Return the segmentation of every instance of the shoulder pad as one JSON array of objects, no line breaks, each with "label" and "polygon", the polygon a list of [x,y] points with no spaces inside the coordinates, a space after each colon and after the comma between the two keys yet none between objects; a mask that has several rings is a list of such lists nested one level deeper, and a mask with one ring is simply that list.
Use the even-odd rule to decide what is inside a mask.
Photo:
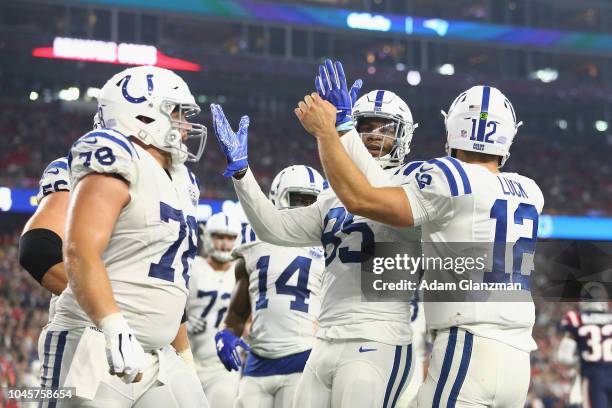
[{"label": "shoulder pad", "polygon": [[116,174],[124,178],[127,182],[132,183],[135,179],[136,167],[134,163],[139,157],[136,149],[132,143],[126,136],[115,130],[103,128],[92,131],[79,138],[72,146],[68,160],[70,168],[72,186],[76,185],[79,180],[88,174],[93,173]]},{"label": "shoulder pad", "polygon": [[425,162],[414,172],[416,180],[420,189],[424,191],[429,191],[441,196],[454,197],[471,194],[472,192],[471,184],[466,171],[460,161],[454,158],[448,156],[439,158],[432,159]]},{"label": "shoulder pad", "polygon": [[39,191],[37,195],[37,199],[40,204],[42,198],[53,193],[61,191],[69,192],[71,189],[67,158],[63,157],[51,162],[45,169],[39,182]]}]

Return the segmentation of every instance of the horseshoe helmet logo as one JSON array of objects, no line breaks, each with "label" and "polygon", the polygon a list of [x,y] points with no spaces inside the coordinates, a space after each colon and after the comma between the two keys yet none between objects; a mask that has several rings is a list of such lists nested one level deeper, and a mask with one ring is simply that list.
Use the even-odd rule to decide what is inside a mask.
[{"label": "horseshoe helmet logo", "polygon": [[[118,87],[122,82],[122,94],[125,99],[131,103],[138,104],[143,102],[147,99],[144,95],[139,97],[135,97],[129,94],[127,87],[129,82],[131,78],[131,75],[127,75],[121,79],[117,84]],[[147,89],[150,94],[153,90],[154,86],[152,80],[153,74],[149,74],[146,76],[147,84]]]}]

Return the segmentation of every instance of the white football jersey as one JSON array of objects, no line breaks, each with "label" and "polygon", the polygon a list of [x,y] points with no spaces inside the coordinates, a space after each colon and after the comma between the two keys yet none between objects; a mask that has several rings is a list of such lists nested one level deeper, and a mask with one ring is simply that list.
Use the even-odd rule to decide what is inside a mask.
[{"label": "white football jersey", "polygon": [[[107,247],[103,254],[103,259],[112,287],[115,300],[144,350],[158,349],[169,344],[176,336],[185,307],[188,293],[187,284],[189,270],[196,253],[197,231],[196,213],[199,191],[194,175],[183,165],[174,166],[166,171],[149,153],[122,134],[112,129],[97,129],[86,134],[74,143],[68,158],[71,182],[74,190],[85,176],[92,173],[115,174],[128,181],[131,201],[122,209]],[[68,329],[93,325],[79,305],[70,285],[59,298],[53,325],[58,328]]]},{"label": "white football jersey", "polygon": [[233,261],[228,271],[215,271],[204,257],[197,256],[191,270],[191,277],[189,283],[189,297],[187,309],[188,317],[198,319],[204,318],[206,322],[205,329],[201,332],[189,335],[192,351],[197,362],[212,358],[217,359],[215,340],[215,335],[226,314],[229,307],[232,292],[235,285],[235,274]]},{"label": "white football jersey", "polygon": [[249,294],[252,314],[252,322],[248,339],[249,346],[257,356],[267,358],[279,358],[312,349],[317,318],[320,310],[320,302],[321,282],[325,267],[322,247],[282,247],[256,240],[251,228],[246,224],[242,234],[243,242],[234,252],[235,256],[244,258],[246,269],[249,275]]},{"label": "white football jersey", "polygon": [[[323,228],[321,240],[325,250],[326,266],[322,289],[322,303],[317,336],[324,339],[365,339],[393,345],[403,345],[411,343],[411,333],[410,322],[411,310],[409,302],[367,302],[362,299],[361,280],[361,264],[368,256],[361,251],[374,242],[419,242],[421,236],[419,228],[396,228],[349,213],[333,191],[329,188],[320,194],[317,201],[320,211]],[[404,180],[403,173],[401,177],[393,178],[394,184],[402,184]]]},{"label": "white football jersey", "polygon": [[[45,169],[39,182],[39,190],[37,196],[38,205],[43,198],[53,193],[62,191],[66,192],[70,192],[70,180],[68,166],[68,162],[66,157],[61,157],[51,162]],[[56,303],[59,297],[59,296],[52,293],[49,306],[49,321],[51,321],[55,315]]]},{"label": "white football jersey", "polygon": [[[529,261],[533,257],[537,235],[538,221],[544,202],[541,190],[533,180],[515,173],[493,173],[481,165],[465,163],[451,157],[445,157],[430,160],[420,166],[411,183],[404,186],[411,204],[415,225],[421,225],[423,243],[441,242],[445,245],[424,245],[424,255],[428,257],[449,256],[454,249],[447,243],[490,243],[494,253],[487,257],[485,272],[481,275],[485,282],[528,283],[533,263]],[[494,339],[526,351],[534,350],[536,346],[531,334],[535,316],[533,303],[528,292],[518,291],[523,301],[478,303],[474,302],[428,302],[425,298],[425,312],[428,329],[440,329],[458,326],[480,336]],[[515,243],[521,239],[520,257],[505,249],[506,243]],[[501,247],[501,256],[495,256],[494,244]],[[452,253],[453,256],[462,257],[462,253]],[[504,252],[508,252],[504,260]]]}]

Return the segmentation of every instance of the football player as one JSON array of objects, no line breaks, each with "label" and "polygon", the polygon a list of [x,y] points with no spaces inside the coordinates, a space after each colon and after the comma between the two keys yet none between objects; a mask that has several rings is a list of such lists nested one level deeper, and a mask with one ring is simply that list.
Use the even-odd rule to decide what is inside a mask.
[{"label": "football player", "polygon": [[[530,375],[529,353],[537,347],[531,335],[535,317],[534,306],[529,293],[530,258],[534,253],[539,218],[544,202],[541,190],[533,180],[515,173],[503,173],[498,170],[509,157],[509,149],[519,126],[512,104],[498,89],[488,86],[475,86],[460,94],[455,100],[445,118],[448,156],[430,160],[419,167],[412,182],[400,187],[379,187],[366,171],[372,159],[366,149],[347,149],[335,126],[337,113],[346,111],[346,80],[340,64],[327,61],[326,70],[319,80],[324,83],[323,98],[316,93],[306,96],[294,111],[306,130],[317,138],[320,157],[332,187],[349,212],[390,225],[403,226],[421,225],[423,242],[467,242],[498,243],[489,259],[493,267],[482,275],[484,282],[518,283],[521,288],[516,296],[520,301],[507,303],[445,302],[425,302],[426,324],[436,332],[428,375],[419,392],[418,406],[485,406],[518,407],[523,405],[526,398]],[[506,242],[513,246],[517,241],[520,250],[515,256],[516,264],[507,271],[504,258]],[[448,255],[449,245],[430,245],[424,247],[424,256],[432,258]],[[524,269],[522,260],[525,253],[527,257]]]},{"label": "football player", "polygon": [[222,212],[213,215],[208,219],[201,237],[206,258],[197,255],[192,268],[189,284],[188,318],[187,325],[190,341],[192,345],[198,376],[211,407],[231,408],[238,391],[239,373],[227,371],[216,356],[215,335],[229,307],[231,294],[235,284],[234,263],[231,253],[241,229],[241,225],[237,218]]},{"label": "football player", "polygon": [[578,355],[581,398],[583,407],[592,408],[610,407],[612,403],[612,315],[607,302],[595,301],[584,301],[579,303],[579,311],[568,311],[564,316],[560,326],[566,333],[559,346],[558,356],[559,362],[570,365],[576,362],[576,355]]},{"label": "football player", "polygon": [[[203,126],[187,120],[199,110],[185,82],[170,70],[147,66],[127,69],[113,76],[102,88],[98,98],[100,127],[86,134],[74,143],[68,157],[72,190],[66,225],[65,266],[69,284],[57,302],[55,315],[45,334],[42,387],[76,387],[76,398],[58,401],[58,406],[121,407],[196,407],[208,405],[196,375],[170,345],[179,328],[188,293],[186,284],[190,266],[196,251],[197,224],[195,218],[199,192],[195,178],[183,163],[187,160],[197,161],[203,152],[206,131]],[[195,152],[186,146],[193,141],[199,146]]]},{"label": "football player", "polygon": [[[248,117],[242,117],[238,131],[234,134],[219,105],[212,105],[216,136],[229,162],[224,176],[233,176],[234,187],[249,221],[261,240],[278,246],[324,246],[326,270],[323,281],[321,306],[315,343],[299,384],[295,407],[367,407],[378,406],[389,407],[395,404],[409,377],[412,359],[409,293],[406,301],[384,302],[362,302],[361,265],[370,256],[364,251],[376,242],[419,242],[420,232],[414,229],[390,227],[363,217],[354,217],[330,189],[324,190],[313,204],[306,207],[283,210],[277,209],[263,194],[248,166],[247,141]],[[412,123],[406,123],[403,115],[394,115],[391,133],[400,138],[411,138]],[[382,92],[384,100],[377,102],[377,110],[400,106],[399,102],[389,103],[393,98],[392,93]],[[351,107],[355,104],[361,84],[359,80],[347,95],[347,102]],[[374,175],[383,175],[382,183],[386,183],[386,173],[375,160],[370,172]],[[390,148],[399,141],[382,145],[382,157],[390,153]],[[338,119],[339,126],[344,126],[351,117],[345,116]],[[355,135],[361,148],[366,150],[359,136]],[[381,148],[371,150],[379,157]],[[397,163],[403,163],[403,156]]]},{"label": "football player", "polygon": [[[314,330],[320,307],[321,281],[324,269],[323,250],[319,247],[298,248],[277,246],[257,240],[255,234],[249,226],[245,224],[241,245],[233,252],[238,258],[236,266],[236,286],[224,324],[224,329],[217,334],[218,354],[227,369],[238,370],[241,362],[236,357],[236,346],[241,344],[240,336],[250,315],[252,319],[248,340],[250,350],[243,372],[236,404],[236,408],[277,408],[292,407],[298,381],[311,351],[314,338]],[[279,210],[304,207],[314,203],[318,194],[323,190],[323,178],[315,169],[301,165],[295,165],[286,168],[277,174],[272,183],[269,198]]]},{"label": "football player", "polygon": [[[22,267],[28,271],[34,279],[51,292],[48,317],[50,323],[55,313],[55,305],[62,291],[66,288],[68,281],[65,271],[62,256],[62,249],[65,223],[69,200],[70,182],[67,158],[63,157],[51,162],[45,169],[39,183],[39,191],[37,195],[38,206],[34,214],[25,225],[20,241],[19,250],[19,260]],[[172,344],[179,354],[188,364],[193,365],[193,359],[187,335],[186,327],[183,321]],[[39,360],[42,364],[44,357],[44,344],[47,326],[45,326],[40,335],[38,347]]]}]

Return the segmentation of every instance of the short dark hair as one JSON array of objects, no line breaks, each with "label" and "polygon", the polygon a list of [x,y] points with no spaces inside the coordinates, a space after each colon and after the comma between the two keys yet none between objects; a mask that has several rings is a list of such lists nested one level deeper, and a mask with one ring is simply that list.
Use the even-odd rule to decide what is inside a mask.
[{"label": "short dark hair", "polygon": [[[471,161],[478,162],[486,162],[497,161],[498,165],[501,165],[502,157],[500,156],[488,154],[480,152],[476,152],[464,150],[461,150],[467,159]],[[451,149],[451,156],[456,158],[458,149]]]}]

